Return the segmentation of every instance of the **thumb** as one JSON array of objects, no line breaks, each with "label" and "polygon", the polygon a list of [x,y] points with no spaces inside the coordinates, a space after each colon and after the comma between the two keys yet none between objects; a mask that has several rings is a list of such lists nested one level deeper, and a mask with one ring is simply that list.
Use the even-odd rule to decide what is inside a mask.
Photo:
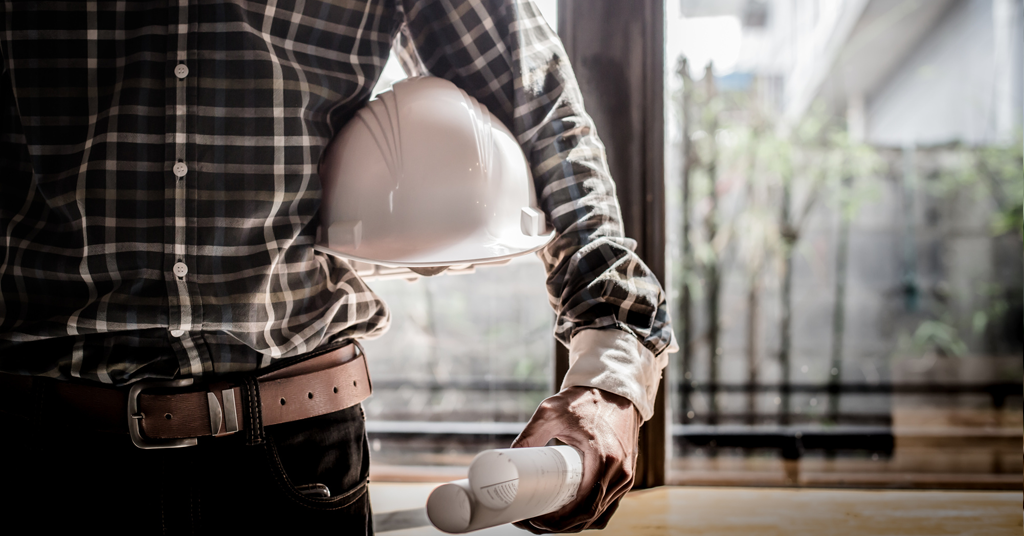
[{"label": "thumb", "polygon": [[556,436],[558,432],[558,426],[557,421],[549,419],[539,418],[536,414],[512,443],[511,448],[517,448],[538,447],[547,445],[548,441]]}]

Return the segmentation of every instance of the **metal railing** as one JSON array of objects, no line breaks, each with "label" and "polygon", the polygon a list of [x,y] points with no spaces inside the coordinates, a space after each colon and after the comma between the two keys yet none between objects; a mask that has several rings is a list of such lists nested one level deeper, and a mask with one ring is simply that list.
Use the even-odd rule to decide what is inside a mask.
[{"label": "metal railing", "polygon": [[[975,384],[921,383],[764,384],[722,383],[717,385],[688,381],[680,384],[683,403],[677,415],[681,421],[671,427],[671,436],[682,453],[700,448],[712,453],[719,449],[776,450],[786,459],[798,459],[810,450],[830,453],[854,451],[890,457],[895,447],[891,413],[824,412],[815,414],[796,414],[781,403],[778,411],[769,413],[735,413],[699,414],[689,417],[688,394],[714,395],[719,393],[755,395],[770,394],[820,394],[837,397],[853,395],[923,395],[930,396],[979,395],[990,397],[992,409],[1005,408],[1008,399],[1023,396],[1024,388],[1021,383],[1003,382]],[[398,438],[442,436],[457,437],[467,441],[511,441],[526,423],[504,422],[398,421],[378,420],[368,422],[368,433],[373,437]],[[468,391],[501,392],[511,394],[550,392],[548,383],[528,380],[470,378],[442,382],[432,379],[408,380],[390,379],[374,381],[376,390],[416,389],[437,393],[454,389]]]}]

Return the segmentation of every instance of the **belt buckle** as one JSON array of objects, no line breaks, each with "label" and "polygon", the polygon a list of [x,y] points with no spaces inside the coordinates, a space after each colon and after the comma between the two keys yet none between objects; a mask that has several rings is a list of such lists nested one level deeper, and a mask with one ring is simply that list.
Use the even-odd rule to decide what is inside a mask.
[{"label": "belt buckle", "polygon": [[193,378],[167,381],[140,381],[133,385],[128,394],[128,426],[132,442],[137,447],[143,449],[158,449],[194,446],[198,443],[197,438],[180,438],[161,440],[146,439],[142,434],[139,422],[144,416],[138,409],[138,397],[143,390],[155,388],[178,388],[192,385]]}]

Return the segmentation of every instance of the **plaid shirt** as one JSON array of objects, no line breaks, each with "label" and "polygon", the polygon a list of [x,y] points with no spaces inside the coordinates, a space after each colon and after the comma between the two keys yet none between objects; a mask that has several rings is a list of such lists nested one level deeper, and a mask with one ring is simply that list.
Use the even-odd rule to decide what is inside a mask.
[{"label": "plaid shirt", "polygon": [[313,251],[321,189],[316,167],[322,149],[368,97],[397,39],[406,61],[454,82],[489,107],[517,136],[531,164],[541,204],[559,235],[542,253],[551,305],[558,314],[556,336],[565,344],[579,329],[615,327],[631,332],[656,356],[672,341],[662,289],[625,237],[604,154],[559,40],[529,1],[469,0],[102,1],[7,1],[0,16],[2,71],[0,78],[0,292],[0,371],[124,384],[144,378],[198,377],[258,368],[339,339],[377,337],[388,328],[389,310],[345,261]]}]

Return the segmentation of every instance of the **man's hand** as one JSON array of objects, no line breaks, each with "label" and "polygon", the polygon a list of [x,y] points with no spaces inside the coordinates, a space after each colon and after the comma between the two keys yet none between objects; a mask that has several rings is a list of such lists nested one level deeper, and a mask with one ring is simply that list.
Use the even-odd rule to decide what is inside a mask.
[{"label": "man's hand", "polygon": [[546,399],[541,404],[521,434],[512,444],[512,448],[545,446],[553,437],[582,451],[583,476],[576,498],[559,510],[536,518],[515,523],[519,527],[537,534],[556,532],[579,532],[588,528],[603,529],[618,506],[620,498],[633,486],[637,451],[639,426],[643,421],[631,401],[620,396],[596,388],[584,387],[572,387]]}]

